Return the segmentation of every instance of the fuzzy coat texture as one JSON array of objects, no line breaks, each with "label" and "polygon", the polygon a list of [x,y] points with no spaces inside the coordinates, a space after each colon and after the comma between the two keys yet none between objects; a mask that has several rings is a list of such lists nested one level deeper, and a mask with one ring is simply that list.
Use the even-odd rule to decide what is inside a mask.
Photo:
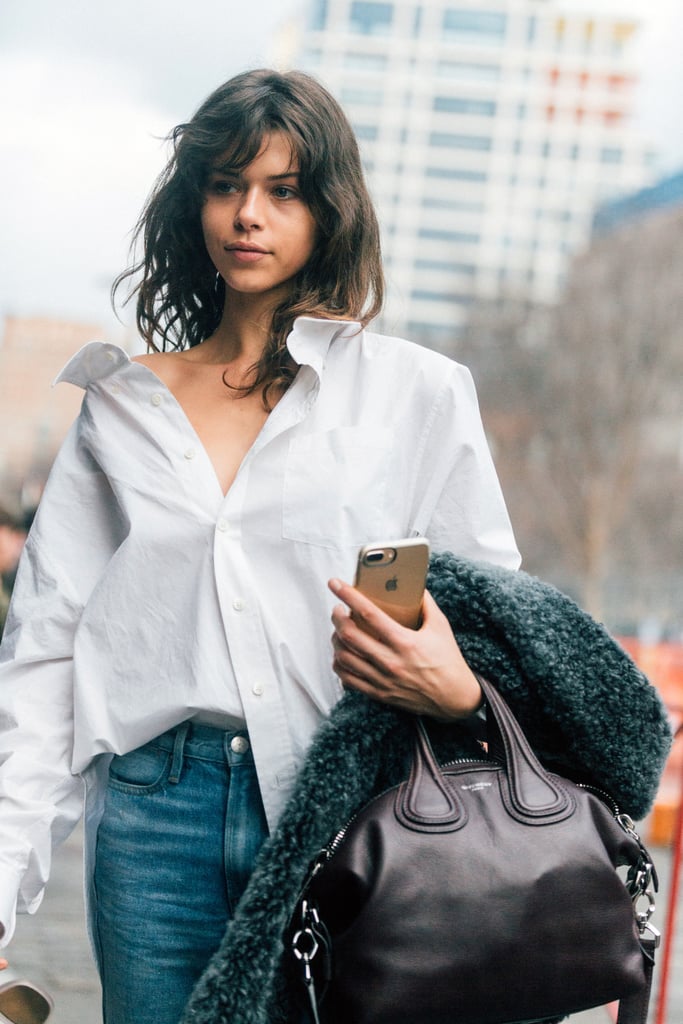
[{"label": "fuzzy coat texture", "polygon": [[[505,697],[541,760],[549,767],[576,780],[588,780],[611,793],[622,810],[638,820],[649,810],[672,738],[664,709],[654,688],[604,629],[557,589],[528,575],[443,554],[433,557],[427,586],[449,620],[468,664],[495,685]],[[249,885],[218,949],[192,995],[181,1024],[294,1024],[301,1019],[291,999],[293,969],[282,941],[311,860],[339,829],[369,798],[406,777],[414,737],[408,715],[356,693],[347,693],[320,728],[301,769],[294,791],[279,825],[262,850]],[[443,759],[482,753],[471,731],[462,724],[429,724],[436,754]]]}]

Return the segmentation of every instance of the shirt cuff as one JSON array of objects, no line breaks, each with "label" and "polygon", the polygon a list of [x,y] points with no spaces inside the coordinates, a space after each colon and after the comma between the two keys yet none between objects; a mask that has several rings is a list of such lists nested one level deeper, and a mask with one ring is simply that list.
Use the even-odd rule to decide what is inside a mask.
[{"label": "shirt cuff", "polygon": [[16,926],[17,900],[22,877],[5,866],[0,871],[0,948],[5,948],[13,938]]}]

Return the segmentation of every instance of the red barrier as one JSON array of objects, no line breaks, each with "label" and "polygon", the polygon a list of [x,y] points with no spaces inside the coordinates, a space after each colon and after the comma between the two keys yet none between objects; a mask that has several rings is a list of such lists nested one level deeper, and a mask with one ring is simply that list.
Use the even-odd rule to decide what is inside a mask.
[{"label": "red barrier", "polygon": [[675,741],[664,771],[653,811],[649,821],[648,844],[672,846],[669,888],[659,963],[659,987],[657,997],[655,1024],[667,1024],[667,1009],[673,953],[675,942],[681,867],[683,856],[683,644],[662,643],[656,644],[643,644],[631,638],[621,638],[621,643],[660,692],[669,712],[675,737]]}]

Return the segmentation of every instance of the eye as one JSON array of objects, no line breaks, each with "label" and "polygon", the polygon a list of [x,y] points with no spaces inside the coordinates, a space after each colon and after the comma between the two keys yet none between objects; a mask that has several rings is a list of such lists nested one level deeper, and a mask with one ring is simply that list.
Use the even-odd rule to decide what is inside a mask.
[{"label": "eye", "polygon": [[230,179],[223,177],[215,177],[210,179],[208,189],[211,194],[220,195],[226,195],[234,193],[239,188],[236,182]]},{"label": "eye", "polygon": [[288,199],[297,198],[298,194],[296,190],[290,186],[284,185],[278,185],[274,188],[273,193],[277,199]]}]

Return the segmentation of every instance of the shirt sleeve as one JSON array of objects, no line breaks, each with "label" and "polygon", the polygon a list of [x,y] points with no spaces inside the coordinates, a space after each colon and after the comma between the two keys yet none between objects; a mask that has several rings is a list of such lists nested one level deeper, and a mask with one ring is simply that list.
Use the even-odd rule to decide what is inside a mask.
[{"label": "shirt sleeve", "polygon": [[54,464],[22,556],[0,650],[0,896],[0,945],[6,945],[14,934],[16,910],[36,912],[49,874],[53,847],[66,838],[82,815],[84,784],[71,770],[73,743],[73,649],[75,632],[84,606],[98,578],[122,539],[123,523],[109,483],[80,440],[79,419],[70,432]]},{"label": "shirt sleeve", "polygon": [[414,491],[413,533],[428,537],[434,552],[450,551],[460,556],[517,569],[521,560],[481,419],[475,388],[470,372],[462,365],[454,363],[434,402],[421,436]]}]

